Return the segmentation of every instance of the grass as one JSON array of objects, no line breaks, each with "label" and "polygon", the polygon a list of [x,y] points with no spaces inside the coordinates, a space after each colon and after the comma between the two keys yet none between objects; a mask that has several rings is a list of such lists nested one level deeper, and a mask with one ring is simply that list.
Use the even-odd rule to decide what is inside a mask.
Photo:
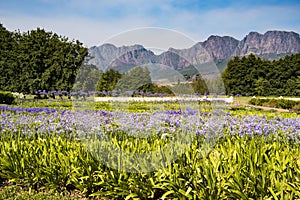
[{"label": "grass", "polygon": [[[85,159],[85,153],[77,148],[74,154],[70,153],[72,160],[65,162],[61,162],[61,158],[53,161],[48,165],[43,166],[40,170],[35,170],[36,174],[29,175],[26,179],[32,179],[33,181],[37,178],[44,180],[56,174],[60,175],[64,172],[55,167],[60,166],[64,169],[73,169],[74,174],[69,177],[73,185],[80,192],[76,193],[74,190],[70,193],[65,190],[56,189],[50,181],[44,189],[35,189],[24,186],[21,181],[16,185],[10,185],[1,189],[0,199],[84,199],[86,194],[92,197],[111,199],[157,199],[161,198],[172,199],[283,199],[300,199],[300,185],[299,181],[300,171],[300,147],[298,143],[286,140],[284,133],[267,138],[260,136],[241,137],[237,135],[229,135],[219,140],[213,149],[206,153],[201,150],[201,141],[195,140],[187,151],[173,163],[156,171],[147,173],[132,173],[119,171],[94,163],[89,158]],[[55,144],[56,138],[50,139],[52,145],[61,147],[52,149],[50,156],[40,151],[48,152],[35,142],[25,148],[46,156],[37,158],[36,162],[43,163],[53,156],[63,154],[72,143]],[[24,148],[22,143],[15,143],[11,148]],[[128,139],[119,142],[121,146],[128,145]],[[87,163],[88,165],[77,168],[81,162]],[[29,169],[25,161],[24,170]],[[28,159],[25,153],[23,159]],[[74,159],[76,154],[79,160]],[[90,172],[85,174],[82,170]],[[43,175],[43,171],[48,172]]]},{"label": "grass", "polygon": [[[300,192],[300,144],[287,138],[284,132],[280,132],[267,137],[255,135],[243,137],[236,135],[224,135],[210,151],[203,153],[203,148],[200,137],[192,143],[189,149],[173,163],[154,172],[146,173],[138,173],[120,172],[98,162],[80,143],[69,138],[53,136],[40,136],[34,133],[30,138],[14,137],[9,133],[8,137],[0,136],[0,185],[0,199],[85,199],[89,198],[124,199],[158,199],[162,198],[173,199],[300,199]],[[154,112],[160,110],[177,110],[187,105],[175,103],[150,103],[130,102],[128,103],[87,103],[80,106],[84,108],[112,110],[124,110],[130,112]],[[123,133],[111,133],[110,138],[115,145],[130,151],[144,151],[148,144],[142,139],[129,137]],[[280,113],[242,107],[225,111],[239,116],[251,115],[266,116],[270,118],[284,117],[289,118],[298,118],[296,113]],[[73,109],[73,102],[56,100],[40,100],[33,102],[26,102],[21,106],[30,107],[47,107],[63,109]],[[211,111],[210,104],[196,104],[194,108]],[[250,97],[234,97],[244,101]],[[104,150],[102,153],[109,156]],[[137,145],[141,149],[135,149]],[[158,143],[162,141],[153,141]]]},{"label": "grass", "polygon": [[130,102],[95,102],[91,100],[89,101],[80,101],[58,100],[38,100],[34,101],[31,101],[19,103],[11,106],[17,107],[34,108],[43,107],[67,110],[85,109],[92,110],[101,110],[114,111],[137,112],[154,112],[164,110],[178,110],[186,108],[187,106],[192,107],[198,109],[201,107],[209,107],[209,103],[200,103],[202,104],[197,103],[171,102],[140,102],[128,101]]}]

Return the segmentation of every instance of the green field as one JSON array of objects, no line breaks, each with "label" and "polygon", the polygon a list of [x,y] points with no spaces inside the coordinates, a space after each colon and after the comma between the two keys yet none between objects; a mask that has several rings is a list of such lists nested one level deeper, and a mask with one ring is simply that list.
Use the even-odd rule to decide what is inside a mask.
[{"label": "green field", "polygon": [[267,111],[245,107],[212,107],[210,103],[141,103],[137,102],[121,103],[96,103],[86,102],[77,107],[75,102],[40,100],[12,106],[0,105],[0,199],[113,199],[300,199],[300,181],[300,118],[296,113]]}]

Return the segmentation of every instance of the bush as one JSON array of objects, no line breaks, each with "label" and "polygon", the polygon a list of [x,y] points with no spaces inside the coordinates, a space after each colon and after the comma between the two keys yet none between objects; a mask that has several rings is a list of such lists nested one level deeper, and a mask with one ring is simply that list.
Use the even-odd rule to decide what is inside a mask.
[{"label": "bush", "polygon": [[294,105],[292,109],[292,111],[298,114],[300,114],[300,104],[296,104],[298,105]]},{"label": "bush", "polygon": [[278,106],[284,109],[292,109],[295,105],[299,104],[299,102],[290,100],[286,100],[282,99],[284,100],[279,101]]},{"label": "bush", "polygon": [[300,107],[300,102],[295,101],[291,100],[281,99],[266,99],[252,98],[249,102],[250,104],[260,106],[264,106],[278,108],[287,109],[291,109],[295,106],[299,105]]},{"label": "bush", "polygon": [[12,104],[14,102],[15,98],[11,92],[0,91],[0,104]]},{"label": "bush", "polygon": [[270,99],[263,99],[257,98],[253,98],[248,102],[253,105],[262,106],[268,103]]}]

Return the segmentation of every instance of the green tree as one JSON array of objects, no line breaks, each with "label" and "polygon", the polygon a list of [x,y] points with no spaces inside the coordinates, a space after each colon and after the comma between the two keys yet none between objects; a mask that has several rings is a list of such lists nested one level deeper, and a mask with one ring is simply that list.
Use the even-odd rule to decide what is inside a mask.
[{"label": "green tree", "polygon": [[172,91],[169,87],[165,86],[161,85],[163,86],[158,86],[157,84],[151,83],[147,83],[149,84],[145,84],[138,88],[136,90],[140,92],[145,92],[143,93],[149,92],[153,94],[157,93],[158,94],[162,94],[169,95],[173,96],[174,95]]},{"label": "green tree", "polygon": [[101,71],[97,69],[98,70],[93,70],[88,74],[86,79],[83,83],[82,87],[82,91],[96,91],[97,85],[102,72]]},{"label": "green tree", "polygon": [[101,75],[97,85],[97,91],[106,91],[106,92],[110,91],[110,92],[115,89],[116,85],[121,78],[122,76],[118,71],[113,69],[110,69]]},{"label": "green tree", "polygon": [[270,85],[269,81],[265,80],[264,78],[260,77],[261,78],[257,78],[259,79],[255,81],[254,85],[256,93],[259,96],[267,96],[269,95],[269,91]]},{"label": "green tree", "polygon": [[152,83],[151,79],[150,72],[147,67],[142,67],[138,66],[129,71],[130,72],[125,73],[117,84],[116,87],[116,89],[122,91],[120,92],[132,91],[132,92],[137,90],[143,86]]},{"label": "green tree", "polygon": [[180,84],[176,84],[171,87],[172,92],[176,95],[181,95],[183,94],[192,95],[196,92],[195,91],[192,86],[191,84],[187,83],[182,83]]},{"label": "green tree", "polygon": [[206,84],[210,93],[220,94],[224,94],[225,91],[223,82],[222,78],[218,76],[219,77],[216,77],[206,78],[205,81]]},{"label": "green tree", "polygon": [[222,78],[224,82],[225,89],[227,94],[232,94],[237,93],[237,86],[241,83],[239,82],[242,77],[238,70],[240,69],[241,63],[242,62],[240,58],[236,56],[231,60],[228,62],[227,66],[223,72],[222,74]]},{"label": "green tree", "polygon": [[223,73],[222,72],[222,77],[227,94],[237,94],[262,95],[274,95],[278,96],[282,95],[287,96],[299,95],[297,87],[297,76],[300,76],[300,53],[295,54],[287,56],[279,60],[270,61],[257,58],[253,55],[250,55],[247,57],[240,58],[236,57],[229,61],[227,66]]},{"label": "green tree", "polygon": [[2,25],[0,29],[1,38],[5,38],[4,47],[4,53],[1,52],[0,71],[1,77],[5,77],[3,81],[0,82],[0,90],[7,89],[18,92],[33,93],[37,90],[65,90],[69,91],[72,89],[76,76],[78,70],[88,52],[87,48],[83,47],[81,43],[77,40],[68,41],[68,38],[60,36],[51,32],[47,32],[43,29],[38,28],[33,30],[22,33],[19,32],[7,33]]},{"label": "green tree", "polygon": [[193,79],[192,84],[191,84],[195,94],[196,93],[202,94],[207,93],[207,94],[209,93],[208,88],[204,80],[201,76],[200,74],[197,74],[195,78]]},{"label": "green tree", "polygon": [[12,86],[16,84],[16,78],[19,72],[18,71],[19,67],[17,62],[16,61],[17,54],[14,51],[15,47],[17,44],[13,33],[9,32],[1,23],[0,25],[0,78],[0,90],[13,91],[13,87]]},{"label": "green tree", "polygon": [[81,66],[78,72],[75,83],[73,89],[75,91],[86,91],[84,92],[91,91],[96,91],[97,86],[99,79],[103,72],[96,67],[95,65],[90,65],[86,64]]},{"label": "green tree", "polygon": [[299,96],[300,96],[300,76],[297,76],[296,83],[296,95]]}]

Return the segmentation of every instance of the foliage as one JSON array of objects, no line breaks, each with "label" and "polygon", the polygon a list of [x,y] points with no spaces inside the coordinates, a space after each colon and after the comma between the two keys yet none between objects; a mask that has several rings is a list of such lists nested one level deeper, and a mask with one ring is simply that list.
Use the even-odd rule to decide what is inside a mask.
[{"label": "foliage", "polygon": [[[139,88],[152,83],[151,79],[150,72],[147,67],[141,67],[139,66],[134,68],[128,72],[124,74],[117,84],[115,89],[123,93],[127,91],[135,91]],[[145,87],[144,90],[146,89]]]},{"label": "foliage", "polygon": [[25,200],[29,199],[34,200],[81,200],[86,198],[80,194],[70,194],[68,191],[59,193],[60,192],[54,191],[49,191],[43,190],[45,191],[39,191],[33,190],[30,188],[26,188],[15,185],[10,185],[2,188],[0,188],[0,199],[11,200]]},{"label": "foliage", "polygon": [[[169,87],[163,86],[159,86],[153,83],[152,82],[148,68],[139,66],[134,68],[125,74],[121,74],[117,71],[113,69],[110,69],[101,75],[97,87],[97,91],[107,94],[109,91],[109,95],[114,95],[118,96],[119,95],[142,96],[146,96],[150,94],[156,94],[173,95],[172,91]],[[101,95],[104,96],[104,94]]]},{"label": "foliage", "polygon": [[163,94],[171,96],[174,96],[174,94],[171,87],[165,86],[164,85],[160,86],[159,86],[155,84],[153,84],[153,91],[150,90],[150,92],[159,94]]},{"label": "foliage", "polygon": [[170,87],[172,91],[174,94],[179,96],[180,95],[185,94],[190,95],[194,95],[195,93],[195,92],[191,84],[187,83],[181,83],[173,85]]},{"label": "foliage", "polygon": [[212,94],[225,95],[225,89],[223,81],[221,77],[219,76],[215,77],[205,78],[204,80],[208,90],[207,94],[208,93]]},{"label": "foliage", "polygon": [[249,102],[250,104],[260,106],[265,106],[277,108],[288,109],[292,109],[294,106],[299,105],[300,105],[300,102],[294,101],[292,100],[280,99],[258,98],[252,98]]},{"label": "foliage", "polygon": [[[292,142],[287,142],[282,138],[264,138],[264,136],[257,136],[253,138],[236,136],[228,136],[220,140],[214,149],[207,155],[201,156],[201,142],[194,141],[189,150],[174,163],[155,172],[143,173],[134,173],[122,172],[102,166],[86,154],[84,149],[78,146],[72,149],[72,143],[63,143],[54,138],[45,139],[39,138],[30,142],[13,141],[1,142],[8,153],[1,152],[2,156],[1,174],[7,174],[21,185],[25,185],[29,180],[35,181],[29,183],[34,185],[37,180],[41,188],[45,183],[47,188],[68,187],[74,187],[84,193],[96,196],[111,198],[127,198],[131,197],[147,199],[152,198],[165,198],[169,199],[178,198],[199,199],[197,198],[213,199],[282,198],[294,199],[300,197],[299,191],[300,187],[298,180],[300,173],[299,168],[300,164],[298,157],[300,152],[299,145]],[[33,152],[39,152],[34,155],[20,151],[22,144]],[[30,177],[20,176],[28,171],[32,172]],[[119,145],[128,144],[128,139],[124,139]],[[14,164],[9,161],[21,160]],[[23,182],[19,182],[18,175]],[[17,156],[23,154],[21,159]],[[51,158],[51,163],[46,162]],[[33,168],[33,162],[37,167]],[[42,147],[47,144],[47,148]]]},{"label": "foliage", "polygon": [[15,98],[11,92],[6,92],[0,91],[0,104],[12,104],[14,102]]},{"label": "foliage", "polygon": [[109,70],[105,72],[101,75],[97,85],[97,91],[106,91],[106,92],[110,91],[110,92],[114,90],[119,80],[121,79],[122,75],[117,71],[113,69],[109,69]]},{"label": "foliage", "polygon": [[208,94],[209,93],[208,88],[205,81],[201,76],[200,74],[199,75],[198,73],[192,82],[192,87],[194,91],[194,93],[202,94],[206,94],[204,93]]},{"label": "foliage", "polygon": [[82,91],[86,92],[91,91],[96,91],[98,82],[100,77],[103,73],[102,71],[98,69],[95,65],[88,65],[86,64],[81,66],[76,77],[76,80],[74,86],[72,90],[75,91]]},{"label": "foliage", "polygon": [[227,94],[234,94],[268,96],[272,95],[283,96],[299,96],[300,86],[299,87],[300,64],[300,53],[293,55],[289,55],[282,59],[273,61],[262,60],[261,58],[255,57],[252,53],[247,57],[241,57],[243,58],[235,57],[229,61],[226,68],[222,74],[222,76]]},{"label": "foliage", "polygon": [[1,44],[0,49],[0,77],[1,75],[0,86],[1,90],[26,93],[33,93],[38,90],[65,90],[70,91],[72,88],[79,68],[88,52],[87,49],[78,40],[68,41],[68,38],[60,36],[55,33],[47,32],[43,29],[37,28],[37,29],[22,33],[18,32],[8,32],[1,24],[0,31]]},{"label": "foliage", "polygon": [[136,91],[139,91],[145,93],[159,94],[169,95],[172,96],[174,95],[172,91],[172,88],[171,87],[163,86],[164,85],[160,86],[159,86],[153,83],[147,83],[149,84],[145,84],[136,89]]},{"label": "foliage", "polygon": [[[155,120],[142,126],[143,120],[147,113],[127,113],[100,111],[95,112],[89,111],[80,112],[50,109],[29,109],[2,107],[0,125],[0,180],[5,180],[23,187],[28,187],[37,190],[50,189],[58,192],[65,191],[77,191],[91,197],[123,199],[247,199],[300,199],[300,171],[299,118],[287,118],[263,116],[224,115],[225,124],[214,147],[206,151],[205,140],[207,132],[206,127],[210,114],[191,110],[187,112],[174,111],[162,112],[155,112],[149,117],[162,116]],[[171,136],[179,130],[189,128],[189,133],[196,136],[186,151],[173,162],[154,171],[134,173],[119,171],[97,159],[97,155],[113,160],[113,164],[117,164],[119,159],[114,160],[112,152],[107,150],[109,146],[121,149],[125,152],[150,152],[163,146],[173,138],[162,138],[162,130]],[[92,124],[94,131],[99,131],[107,137],[97,139],[87,140],[90,148],[85,147],[87,137],[77,137],[93,129],[87,125]],[[143,133],[152,130],[153,134],[149,137],[136,137],[127,131],[134,128]],[[94,154],[93,147],[98,150],[100,154]],[[134,170],[141,166],[130,165]],[[95,128],[95,124],[100,125],[99,129]],[[199,124],[199,117],[203,121]],[[155,122],[157,126],[153,129]]]}]

